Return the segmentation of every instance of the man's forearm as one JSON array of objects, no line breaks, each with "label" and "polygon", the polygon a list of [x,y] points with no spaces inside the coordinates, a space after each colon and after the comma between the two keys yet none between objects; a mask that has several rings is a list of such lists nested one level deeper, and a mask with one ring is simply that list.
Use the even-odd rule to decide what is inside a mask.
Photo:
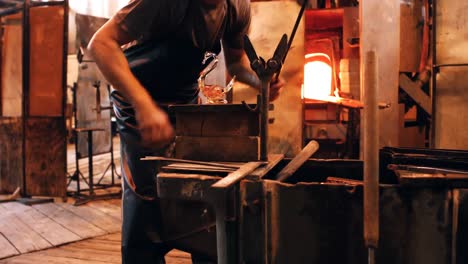
[{"label": "man's forearm", "polygon": [[261,87],[261,83],[258,77],[254,71],[250,68],[250,64],[247,60],[247,58],[242,58],[242,59],[236,62],[229,65],[228,65],[227,69],[230,75],[233,76],[235,75],[237,80],[248,85],[258,89]]},{"label": "man's forearm", "polygon": [[134,76],[131,72],[126,59],[119,45],[112,41],[105,41],[96,36],[90,43],[88,48],[92,57],[94,59],[100,70],[109,83],[117,90],[123,94],[130,102],[134,106],[147,103],[152,100],[149,94],[146,90]]}]

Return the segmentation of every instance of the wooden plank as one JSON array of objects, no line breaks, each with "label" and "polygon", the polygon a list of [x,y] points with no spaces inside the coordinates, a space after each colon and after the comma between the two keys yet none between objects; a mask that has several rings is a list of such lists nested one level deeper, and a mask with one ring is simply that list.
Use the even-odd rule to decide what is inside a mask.
[{"label": "wooden plank", "polygon": [[47,204],[43,204],[33,205],[34,208],[53,219],[58,223],[65,227],[82,238],[87,238],[94,237],[106,234],[106,231],[103,230],[89,222],[85,220],[79,216],[55,204],[49,203]]},{"label": "wooden plank", "polygon": [[[84,260],[65,257],[51,256],[47,256],[37,253],[29,254],[16,257],[2,261],[0,261],[1,264],[28,264],[37,263],[58,264],[83,264]],[[109,262],[105,262],[97,260],[87,260],[86,263],[89,264],[109,264]],[[120,263],[119,261],[115,263]]]},{"label": "wooden plank", "polygon": [[7,239],[4,235],[4,234],[0,232],[0,259],[9,257],[20,254],[19,253],[19,252]]},{"label": "wooden plank", "polygon": [[[17,264],[44,263],[76,264],[87,263],[95,264],[112,263],[121,263],[120,233],[117,233],[71,244],[60,247],[38,252],[23,255],[0,260],[0,263],[4,264],[8,263]],[[165,257],[167,264],[188,264],[192,263],[190,254],[179,250],[172,250]],[[119,237],[118,241],[110,241],[113,243],[104,243],[108,239],[114,239]]]},{"label": "wooden plank", "polygon": [[87,204],[86,206],[99,210],[104,213],[118,219],[122,219],[122,216],[121,201],[116,199],[111,199],[113,200],[107,200],[103,201],[103,200],[99,201],[95,201]]},{"label": "wooden plank", "polygon": [[26,171],[26,183],[28,195],[39,196],[66,197],[66,132],[64,122],[62,118],[31,118],[27,120],[26,129],[26,153],[25,157]]},{"label": "wooden plank", "polygon": [[432,115],[432,101],[431,97],[426,94],[422,89],[420,85],[416,82],[413,82],[409,77],[402,73],[402,74],[399,75],[399,82],[400,88],[404,90],[416,103],[418,105],[426,112],[429,116]]},{"label": "wooden plank", "polygon": [[166,257],[177,258],[182,258],[191,259],[191,254],[183,251],[177,250],[171,250],[166,256]]},{"label": "wooden plank", "polygon": [[75,243],[67,245],[66,247],[85,248],[98,250],[105,251],[118,252],[121,248],[121,241],[116,241],[102,240],[98,238],[94,239],[91,239],[83,241],[79,243]]},{"label": "wooden plank", "polygon": [[121,233],[113,233],[115,234],[111,234],[95,238],[96,240],[105,241],[116,241],[120,242],[121,240]]},{"label": "wooden plank", "polygon": [[82,243],[77,243],[73,245],[69,245],[59,248],[60,249],[55,249],[44,251],[41,255],[49,257],[51,256],[56,257],[62,257],[67,258],[78,259],[84,262],[90,261],[94,261],[98,260],[107,263],[119,263],[121,260],[120,252],[120,247],[116,247],[113,251],[105,251],[92,248],[89,248],[81,246],[76,245],[82,245]]},{"label": "wooden plank", "polygon": [[166,257],[166,263],[171,264],[188,264],[192,263],[191,259],[181,258],[172,257],[168,256],[170,257]]},{"label": "wooden plank", "polygon": [[32,229],[14,214],[9,214],[0,216],[0,231],[20,253],[25,253],[29,252],[43,249],[51,247],[52,245]]},{"label": "wooden plank", "polygon": [[10,213],[13,213],[33,230],[47,241],[54,246],[56,246],[75,241],[82,239],[79,236],[57,223],[52,219],[33,208],[16,202],[2,204]]},{"label": "wooden plank", "polygon": [[119,232],[121,229],[121,220],[105,213],[101,211],[88,206],[74,206],[70,204],[66,203],[59,203],[58,205],[62,207],[76,215],[78,215],[89,222],[98,227],[110,233]]},{"label": "wooden plank", "polygon": [[176,158],[185,159],[207,161],[236,161],[240,162],[257,161],[259,160],[259,137],[191,137],[181,136],[176,138],[175,154]]}]

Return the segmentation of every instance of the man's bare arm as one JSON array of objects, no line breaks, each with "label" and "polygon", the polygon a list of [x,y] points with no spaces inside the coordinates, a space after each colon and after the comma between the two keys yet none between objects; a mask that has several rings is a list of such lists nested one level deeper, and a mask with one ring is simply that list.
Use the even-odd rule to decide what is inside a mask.
[{"label": "man's bare arm", "polygon": [[120,92],[135,106],[137,106],[142,103],[144,104],[151,99],[148,93],[131,72],[126,59],[122,51],[121,46],[134,40],[122,29],[121,29],[114,19],[111,19],[100,29],[96,33],[91,40],[88,49],[91,55],[96,62],[100,70],[104,76],[112,85],[116,89]]},{"label": "man's bare arm", "polygon": [[94,35],[88,47],[91,55],[106,79],[111,83],[113,87],[124,95],[128,99],[135,109],[136,118],[143,142],[148,146],[157,147],[161,147],[170,142],[173,137],[174,132],[167,116],[155,103],[147,91],[136,78],[132,73],[121,47],[121,45],[131,42],[133,40],[117,23],[113,17]]},{"label": "man's bare arm", "polygon": [[241,82],[249,85],[255,88],[260,89],[261,83],[256,74],[250,67],[250,63],[247,57],[242,49],[233,49],[225,46],[224,49],[225,56],[228,73],[232,76],[236,75],[236,79]]}]

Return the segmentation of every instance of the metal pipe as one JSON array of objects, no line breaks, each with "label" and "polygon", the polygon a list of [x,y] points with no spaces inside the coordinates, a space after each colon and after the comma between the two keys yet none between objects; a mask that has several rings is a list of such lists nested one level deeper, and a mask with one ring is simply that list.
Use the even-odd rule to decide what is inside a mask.
[{"label": "metal pipe", "polygon": [[363,127],[364,138],[363,142],[364,168],[364,237],[366,246],[369,250],[369,263],[373,263],[373,249],[378,248],[379,234],[379,134],[379,124],[378,91],[378,78],[377,59],[375,51],[368,51],[365,57],[363,78],[364,104]]},{"label": "metal pipe", "polygon": [[270,92],[269,88],[270,84],[270,78],[262,78],[261,96],[260,109],[259,107],[260,113],[260,161],[268,161],[268,130],[269,102]]},{"label": "metal pipe", "polygon": [[[436,134],[436,127],[435,125],[437,109],[436,99],[437,89],[437,73],[436,69],[439,69],[433,67],[432,72],[431,88],[432,106],[431,127],[430,144],[429,144],[431,148],[435,148]],[[436,35],[437,31],[437,0],[432,0],[432,34],[431,38],[432,56],[432,66],[437,65],[437,56],[436,41],[437,39]]]},{"label": "metal pipe", "polygon": [[[63,3],[63,8],[64,12],[63,17],[63,24],[64,22],[63,28],[64,36],[63,34],[62,67],[62,113],[61,120],[63,131],[67,131],[66,116],[67,94],[67,83],[68,61],[68,50],[69,18],[69,7],[68,0],[64,0]],[[68,164],[64,163],[62,169],[66,175],[67,169],[67,165]],[[63,150],[62,159],[66,161],[67,159],[66,155],[68,154]],[[64,146],[67,146],[67,136],[63,137]],[[79,174],[78,176],[78,182],[79,180]]]},{"label": "metal pipe", "polygon": [[[301,20],[305,11],[308,1],[304,0],[301,7],[299,14],[297,18],[291,34],[288,42],[287,51],[282,60],[282,63],[284,63],[291,47]],[[281,68],[276,74],[274,80],[278,80],[280,74],[281,72]]]},{"label": "metal pipe", "polygon": [[30,0],[25,0],[23,6],[23,12],[22,23],[23,31],[22,38],[23,36],[22,44],[23,48],[22,59],[22,88],[23,92],[22,101],[22,131],[22,170],[23,182],[22,195],[27,197],[27,187],[26,172],[27,174],[26,165],[26,136],[27,121],[29,114],[29,100],[30,66]]},{"label": "metal pipe", "polygon": [[468,63],[453,63],[449,64],[437,64],[432,67],[435,68],[438,70],[438,68],[447,67],[461,67],[468,66]]}]

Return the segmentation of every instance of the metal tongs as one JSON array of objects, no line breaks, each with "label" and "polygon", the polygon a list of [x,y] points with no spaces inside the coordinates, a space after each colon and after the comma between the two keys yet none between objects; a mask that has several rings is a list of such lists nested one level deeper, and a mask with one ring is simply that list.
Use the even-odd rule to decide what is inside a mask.
[{"label": "metal tongs", "polygon": [[241,102],[251,111],[260,113],[260,159],[264,161],[268,160],[267,154],[268,122],[269,101],[270,93],[270,84],[274,75],[279,73],[282,67],[284,59],[288,51],[288,46],[287,35],[284,33],[274,53],[272,58],[267,61],[261,57],[258,56],[248,36],[244,35],[244,49],[249,59],[252,70],[256,73],[261,82],[261,91],[257,98],[257,104],[255,108],[251,108],[246,102]]}]

